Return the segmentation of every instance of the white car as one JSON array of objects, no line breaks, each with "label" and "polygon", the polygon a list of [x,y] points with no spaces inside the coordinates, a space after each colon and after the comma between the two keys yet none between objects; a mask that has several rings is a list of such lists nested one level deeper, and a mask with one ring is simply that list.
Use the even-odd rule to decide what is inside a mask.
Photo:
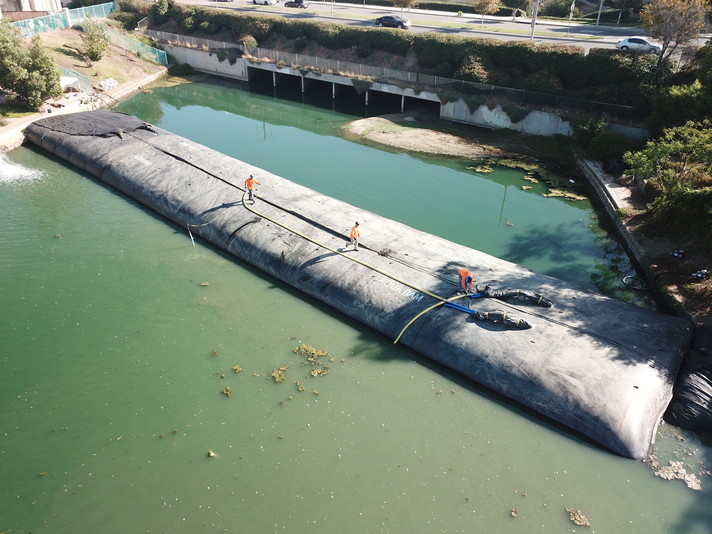
[{"label": "white car", "polygon": [[616,44],[616,48],[626,51],[629,50],[639,52],[660,54],[662,49],[661,46],[648,38],[640,37],[630,37],[620,41]]},{"label": "white car", "polygon": [[278,3],[278,0],[253,0],[253,4],[272,5],[274,5]]}]

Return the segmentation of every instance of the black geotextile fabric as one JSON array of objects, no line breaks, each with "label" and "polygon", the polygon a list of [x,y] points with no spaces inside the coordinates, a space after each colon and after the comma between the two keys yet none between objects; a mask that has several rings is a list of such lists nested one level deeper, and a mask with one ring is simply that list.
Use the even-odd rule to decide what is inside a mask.
[{"label": "black geotextile fabric", "polygon": [[682,364],[675,386],[672,400],[665,414],[665,420],[673,425],[690,430],[712,430],[712,327],[696,328],[691,349]]},{"label": "black geotextile fabric", "polygon": [[39,120],[34,123],[50,130],[77,136],[93,136],[108,137],[122,133],[130,132],[143,128],[153,130],[150,125],[133,116],[119,112],[107,110],[98,110],[74,114],[58,115]]}]

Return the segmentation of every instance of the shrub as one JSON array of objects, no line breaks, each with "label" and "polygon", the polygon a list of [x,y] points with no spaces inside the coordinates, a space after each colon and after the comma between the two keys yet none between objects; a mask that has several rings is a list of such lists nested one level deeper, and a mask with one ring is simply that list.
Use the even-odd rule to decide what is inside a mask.
[{"label": "shrub", "polygon": [[556,76],[544,70],[542,70],[531,74],[520,81],[517,88],[529,91],[552,94],[563,94],[563,85],[560,79]]},{"label": "shrub", "polygon": [[239,40],[239,44],[243,45],[243,46],[251,48],[255,48],[259,46],[257,41],[253,36],[249,35],[245,35]]},{"label": "shrub", "polygon": [[574,133],[574,140],[577,144],[585,149],[589,146],[594,137],[605,131],[609,124],[603,119],[598,119],[591,119],[584,123],[574,124],[572,126]]},{"label": "shrub", "polygon": [[526,107],[521,106],[508,102],[500,102],[498,104],[503,111],[507,114],[513,124],[520,122],[526,118],[530,114],[532,110]]},{"label": "shrub", "polygon": [[653,204],[650,210],[654,223],[664,230],[667,234],[687,240],[696,239],[700,241],[700,246],[712,247],[712,233],[708,231],[712,226],[712,188],[692,190],[677,190],[669,193],[663,197],[659,197]]},{"label": "shrub", "polygon": [[144,18],[144,15],[134,12],[115,11],[109,15],[109,19],[119,22],[124,29],[130,31],[136,29],[138,22]]},{"label": "shrub", "polygon": [[456,79],[479,83],[487,83],[490,76],[490,72],[492,69],[491,59],[487,56],[482,57],[480,56],[472,55],[466,57],[454,75]]},{"label": "shrub", "polygon": [[109,42],[104,30],[101,25],[95,22],[91,18],[87,18],[82,24],[82,28],[83,32],[81,36],[83,43],[83,52],[93,61],[98,61],[109,51]]},{"label": "shrub", "polygon": [[174,0],[159,0],[151,6],[151,15],[155,23],[159,25],[166,23],[171,17],[171,13],[175,8],[176,4],[175,4]]},{"label": "shrub", "polygon": [[622,158],[623,154],[632,148],[633,143],[620,133],[604,130],[596,135],[591,141],[586,151],[588,157],[598,161],[603,161],[611,159],[618,159]]},{"label": "shrub", "polygon": [[568,18],[571,12],[571,2],[568,0],[550,0],[544,4],[541,10],[541,15],[543,16],[559,18]]},{"label": "shrub", "polygon": [[306,47],[308,43],[308,39],[303,36],[301,36],[296,38],[293,42],[293,44],[297,52],[301,52]]}]

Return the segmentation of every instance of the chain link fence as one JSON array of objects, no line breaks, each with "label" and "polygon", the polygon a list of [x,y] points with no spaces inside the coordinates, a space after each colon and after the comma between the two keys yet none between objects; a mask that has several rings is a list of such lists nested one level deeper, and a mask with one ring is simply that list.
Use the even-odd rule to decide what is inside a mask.
[{"label": "chain link fence", "polygon": [[110,2],[106,3],[75,9],[66,9],[59,13],[24,20],[10,23],[19,29],[23,37],[30,37],[36,34],[56,29],[68,28],[80,23],[90,17],[93,19],[102,19],[107,18],[109,14],[115,10],[117,6],[115,2]]},{"label": "chain link fence", "polygon": [[[88,18],[97,19],[104,19],[117,8],[115,1],[97,5],[64,11],[60,13],[15,22],[11,23],[19,29],[23,37],[27,37],[55,29],[65,28],[80,24]],[[154,48],[129,37],[122,33],[101,25],[109,42],[126,50],[132,51],[141,57],[163,65],[168,65],[167,55],[165,51]]]},{"label": "chain link fence", "polygon": [[69,86],[73,87],[79,91],[87,94],[91,94],[93,93],[91,81],[89,78],[73,70],[58,66],[62,77],[71,78],[75,78],[76,82],[71,83]]},{"label": "chain link fence", "polygon": [[103,26],[104,32],[111,43],[122,48],[133,52],[143,58],[153,61],[162,65],[168,65],[168,61],[166,52],[147,45],[122,33]]}]

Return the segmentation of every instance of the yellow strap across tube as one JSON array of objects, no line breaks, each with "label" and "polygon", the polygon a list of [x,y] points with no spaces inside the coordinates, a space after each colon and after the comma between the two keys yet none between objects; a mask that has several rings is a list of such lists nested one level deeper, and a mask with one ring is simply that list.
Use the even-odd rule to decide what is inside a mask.
[{"label": "yellow strap across tube", "polygon": [[434,305],[424,310],[414,317],[402,330],[394,342],[397,343],[405,331],[411,324],[428,311],[445,304],[447,302],[467,296],[463,294],[447,299],[409,283],[363,261],[357,259],[350,255],[346,255],[339,251],[315,240],[288,226],[266,215],[255,210],[246,204],[246,200],[248,193],[246,190],[243,194],[243,206],[249,211],[260,217],[265,219],[301,237],[306,240],[319,246],[325,249],[366,267],[404,285],[440,301]]}]

